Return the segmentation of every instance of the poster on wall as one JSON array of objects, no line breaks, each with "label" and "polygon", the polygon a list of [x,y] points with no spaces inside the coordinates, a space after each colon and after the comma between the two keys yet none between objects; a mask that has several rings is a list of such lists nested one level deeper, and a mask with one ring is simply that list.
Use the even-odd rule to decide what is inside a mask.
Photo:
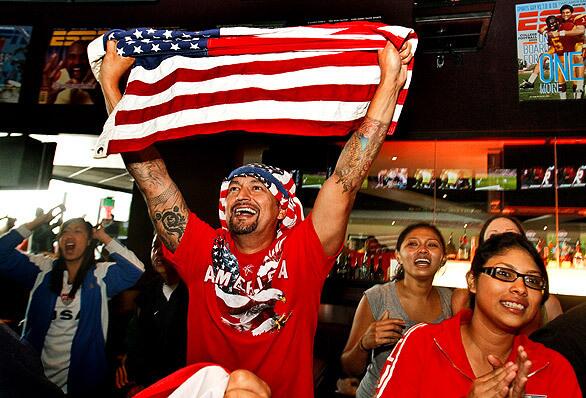
[{"label": "poster on wall", "polygon": [[87,54],[87,45],[95,38],[109,30],[110,29],[53,29],[44,63],[42,80],[38,102],[42,104],[64,104],[87,105],[95,104],[101,97],[101,92],[98,84],[91,71]]},{"label": "poster on wall", "polygon": [[0,103],[17,103],[19,99],[22,82],[22,78],[24,66],[26,59],[32,30],[32,26],[0,26]]},{"label": "poster on wall", "polygon": [[564,0],[529,3],[516,5],[516,19],[519,97],[520,101],[543,100],[559,100],[584,99],[584,56],[582,48],[584,41],[584,26],[586,22],[586,0]]}]

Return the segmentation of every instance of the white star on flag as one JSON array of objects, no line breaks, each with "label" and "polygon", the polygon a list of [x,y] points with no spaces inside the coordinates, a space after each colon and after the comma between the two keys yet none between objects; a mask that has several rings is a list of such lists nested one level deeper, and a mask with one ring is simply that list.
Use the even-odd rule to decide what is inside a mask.
[{"label": "white star on flag", "polygon": [[151,35],[155,33],[157,31],[153,30],[155,29],[149,28],[146,32]]},{"label": "white star on flag", "polygon": [[182,36],[184,38],[190,38],[191,36],[185,33],[183,33]]},{"label": "white star on flag", "polygon": [[141,40],[141,42],[146,43],[148,43],[146,44],[150,43],[152,40],[148,38],[146,39]]},{"label": "white star on flag", "polygon": [[115,32],[113,32],[108,36],[108,40],[110,40],[114,39],[115,35]]},{"label": "white star on flag", "polygon": [[191,43],[190,45],[190,49],[196,50],[194,49],[199,49],[199,47],[198,43]]},{"label": "white star on flag", "polygon": [[152,44],[152,46],[151,51],[152,51],[156,52],[161,51],[160,46],[159,44]]},{"label": "white star on flag", "polygon": [[168,30],[166,30],[163,35],[165,38],[170,39],[172,36],[172,31]]},{"label": "white star on flag", "polygon": [[172,43],[170,49],[172,50],[179,51],[180,49],[179,45],[176,43]]},{"label": "white star on flag", "polygon": [[134,52],[135,54],[139,54],[143,52],[143,49],[142,51],[141,46],[134,46]]},{"label": "white star on flag", "polygon": [[142,32],[137,29],[136,29],[134,33],[133,34],[136,38],[137,39],[142,38]]},{"label": "white star on flag", "polygon": [[118,48],[117,50],[117,54],[120,56],[124,56],[125,54],[123,48]]}]

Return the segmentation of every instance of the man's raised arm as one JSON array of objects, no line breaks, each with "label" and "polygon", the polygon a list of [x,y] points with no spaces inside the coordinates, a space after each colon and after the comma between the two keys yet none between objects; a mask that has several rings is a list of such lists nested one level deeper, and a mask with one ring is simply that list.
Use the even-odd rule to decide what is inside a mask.
[{"label": "man's raised arm", "polygon": [[407,74],[407,65],[412,57],[411,46],[408,42],[401,48],[400,54],[389,41],[384,49],[379,52],[379,63],[381,70],[381,79],[361,126],[355,131],[346,144],[338,160],[334,173],[324,184],[317,197],[312,213],[312,222],[326,254],[331,255],[335,254],[340,247],[344,239],[348,219],[357,193],[383,143],[390,125],[399,93],[406,80]]},{"label": "man's raised arm", "polygon": [[[159,236],[169,250],[175,251],[184,233],[188,218],[189,210],[181,193],[169,175],[165,164],[157,150],[153,146],[141,151],[122,154],[124,161],[129,172],[135,180],[145,199],[152,222]],[[110,114],[122,97],[119,86],[122,76],[127,72],[134,62],[133,58],[127,58],[119,56],[116,51],[115,41],[108,41],[106,54],[103,60],[100,72],[100,81],[108,112]]]}]

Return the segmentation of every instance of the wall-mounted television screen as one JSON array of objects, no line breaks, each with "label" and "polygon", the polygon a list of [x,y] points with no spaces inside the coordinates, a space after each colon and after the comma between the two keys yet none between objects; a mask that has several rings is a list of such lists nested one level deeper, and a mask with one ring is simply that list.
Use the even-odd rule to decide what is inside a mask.
[{"label": "wall-mounted television screen", "polygon": [[473,175],[472,170],[464,169],[443,169],[440,174],[439,179],[439,190],[465,190],[472,189],[472,177]]},{"label": "wall-mounted television screen", "polygon": [[326,172],[321,172],[317,173],[302,173],[302,187],[305,188],[317,188],[317,189],[321,188],[326,179],[327,179]]},{"label": "wall-mounted television screen", "polygon": [[90,67],[87,54],[87,46],[94,39],[109,30],[96,28],[92,29],[83,28],[79,29],[53,29],[46,55],[38,101],[39,104],[59,104],[92,105],[100,101],[102,93]]},{"label": "wall-mounted television screen", "polygon": [[554,179],[554,165],[546,168],[542,167],[536,167],[526,168],[521,171],[520,180],[520,189],[550,188],[553,187]]},{"label": "wall-mounted television screen", "polygon": [[378,189],[407,189],[408,173],[407,168],[391,168],[389,169],[383,169],[379,170],[374,181],[371,181],[371,187]]},{"label": "wall-mounted television screen", "polygon": [[586,165],[583,165],[578,168],[577,169],[573,179],[570,185],[570,187],[585,187],[586,185]]},{"label": "wall-mounted television screen", "polygon": [[475,190],[501,191],[517,190],[517,169],[494,169],[485,174],[477,174],[475,180]]},{"label": "wall-mounted television screen", "polygon": [[573,166],[566,166],[558,168],[558,188],[569,188],[571,187],[577,172],[577,168]]},{"label": "wall-mounted television screen", "polygon": [[23,79],[23,71],[27,56],[32,30],[32,26],[0,26],[0,103],[18,103]]},{"label": "wall-mounted television screen", "polygon": [[416,169],[413,178],[414,178],[414,182],[412,186],[413,189],[433,189],[435,185],[434,169]]}]

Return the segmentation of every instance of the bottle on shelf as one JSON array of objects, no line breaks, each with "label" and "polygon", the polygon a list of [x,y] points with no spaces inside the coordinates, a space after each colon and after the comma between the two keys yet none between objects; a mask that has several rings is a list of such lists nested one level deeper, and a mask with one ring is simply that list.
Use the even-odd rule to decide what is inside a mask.
[{"label": "bottle on shelf", "polygon": [[556,241],[550,241],[550,243],[546,246],[548,250],[547,251],[547,267],[550,268],[558,268],[559,266],[557,259],[557,248],[555,242]]},{"label": "bottle on shelf", "polygon": [[536,249],[537,251],[540,255],[545,264],[547,264],[548,250],[548,248],[545,242],[542,238],[539,238],[536,244]]},{"label": "bottle on shelf", "polygon": [[383,282],[385,279],[385,274],[383,264],[383,255],[382,251],[378,251],[377,254],[376,258],[377,262],[376,268],[374,276],[375,281],[379,282]]},{"label": "bottle on shelf", "polygon": [[561,245],[560,252],[560,258],[561,268],[565,269],[572,268],[572,262],[573,254],[571,250],[571,248],[566,239],[565,239],[559,244]]},{"label": "bottle on shelf", "polygon": [[457,251],[455,246],[453,242],[453,235],[451,232],[446,246],[446,258],[449,260],[455,260],[457,256]]},{"label": "bottle on shelf", "polygon": [[464,232],[462,236],[460,237],[459,242],[459,246],[458,250],[457,259],[463,261],[468,261],[470,258],[470,246],[469,241],[467,236],[466,227],[464,227]]},{"label": "bottle on shelf", "polygon": [[573,262],[573,267],[577,269],[581,269],[585,268],[585,266],[583,256],[583,252],[582,252],[580,239],[579,238],[576,242],[573,257],[572,264]]}]

